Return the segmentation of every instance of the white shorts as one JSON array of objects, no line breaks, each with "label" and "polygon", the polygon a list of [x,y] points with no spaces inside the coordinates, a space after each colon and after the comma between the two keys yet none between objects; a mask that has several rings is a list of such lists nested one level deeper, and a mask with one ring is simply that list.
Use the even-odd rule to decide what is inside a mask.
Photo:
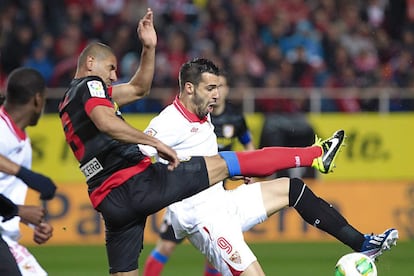
[{"label": "white shorts", "polygon": [[[190,227],[191,232],[186,234],[191,243],[205,255],[211,264],[213,264],[224,276],[233,275],[232,271],[242,272],[257,259],[244,240],[243,232],[262,222],[267,219],[266,211],[263,205],[260,183],[255,183],[247,185],[242,185],[235,189],[225,191],[224,203],[222,197],[218,203],[214,197],[210,199],[209,214],[196,221],[202,221],[193,227],[198,230],[194,232]],[[172,217],[180,214],[171,213]],[[204,203],[203,208],[209,208]],[[200,206],[196,206],[193,208],[200,208]]]},{"label": "white shorts", "polygon": [[3,235],[3,238],[7,243],[11,252],[14,257],[16,261],[22,276],[46,276],[48,275],[44,269],[40,265],[34,257],[28,250],[27,248],[21,245],[17,242]]}]

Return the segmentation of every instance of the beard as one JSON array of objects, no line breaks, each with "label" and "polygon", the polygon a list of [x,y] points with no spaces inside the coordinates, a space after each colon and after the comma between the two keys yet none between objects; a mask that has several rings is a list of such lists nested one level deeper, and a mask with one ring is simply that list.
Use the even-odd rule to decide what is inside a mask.
[{"label": "beard", "polygon": [[193,103],[195,107],[195,113],[199,119],[202,119],[209,114],[208,113],[206,106],[205,108],[205,100],[201,97],[198,94],[196,88],[194,91]]}]

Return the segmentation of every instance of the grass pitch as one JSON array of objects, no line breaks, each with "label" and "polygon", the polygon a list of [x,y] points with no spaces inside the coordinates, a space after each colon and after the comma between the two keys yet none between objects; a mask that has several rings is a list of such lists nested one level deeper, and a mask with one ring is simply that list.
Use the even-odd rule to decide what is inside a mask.
[{"label": "grass pitch", "polygon": [[[337,242],[314,243],[257,243],[251,245],[267,275],[296,276],[326,276],[333,275],[335,262],[343,255],[351,251],[345,246]],[[29,247],[29,249],[49,274],[51,276],[83,276],[108,275],[105,247],[101,246],[49,246],[45,245]],[[379,276],[391,276],[414,275],[414,241],[399,242],[397,246],[379,258],[377,265]],[[204,257],[189,244],[183,244],[178,247],[165,268],[163,276],[177,276],[184,275],[195,276],[202,275],[204,263]],[[153,248],[153,244],[146,244],[140,258],[139,264],[141,269],[148,254]]]}]

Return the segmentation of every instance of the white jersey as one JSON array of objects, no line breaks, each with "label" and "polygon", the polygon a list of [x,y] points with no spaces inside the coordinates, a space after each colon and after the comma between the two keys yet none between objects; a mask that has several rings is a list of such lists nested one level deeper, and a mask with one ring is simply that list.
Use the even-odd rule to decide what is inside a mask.
[{"label": "white jersey", "polygon": [[[20,165],[30,169],[32,160],[32,152],[30,140],[26,133],[19,128],[18,128],[5,111],[3,106],[0,109],[0,153],[14,162]],[[5,174],[0,172],[0,192],[16,204],[20,205],[24,204],[27,192],[27,185],[18,178],[12,175]],[[6,236],[13,240],[17,241],[20,237],[20,230],[19,226],[20,218],[16,216],[12,219],[4,223],[0,218],[0,233],[4,236]]]},{"label": "white jersey", "polygon": [[[255,225],[264,221],[267,217],[262,198],[260,183],[241,185],[233,190],[225,190],[222,182],[221,182],[193,196],[168,206],[167,214],[171,217],[163,217],[172,224],[177,239],[187,237],[194,246],[207,257],[210,262],[225,276],[233,275],[232,271],[243,271],[257,259],[244,240],[242,232],[248,230]],[[174,149],[180,158],[185,159],[189,156],[210,156],[218,153],[217,139],[209,116],[201,120],[191,113],[176,99],[173,104],[164,109],[160,114],[151,121],[145,132],[157,138]],[[151,156],[156,155],[156,149],[146,146],[140,146],[143,152]]]},{"label": "white jersey", "polygon": [[[184,160],[190,156],[211,156],[218,153],[217,137],[214,132],[214,127],[211,122],[209,115],[201,120],[182,106],[177,98],[172,104],[168,106],[157,116],[152,120],[144,132],[155,137],[171,147],[176,151],[179,158]],[[177,238],[182,238],[188,234],[196,231],[195,227],[207,214],[213,211],[208,208],[202,208],[203,204],[211,204],[212,197],[216,203],[221,201],[220,197],[224,195],[224,187],[222,182],[192,196],[169,206],[171,213],[174,230]],[[156,156],[156,150],[152,147],[139,145],[144,154],[151,156]]]}]

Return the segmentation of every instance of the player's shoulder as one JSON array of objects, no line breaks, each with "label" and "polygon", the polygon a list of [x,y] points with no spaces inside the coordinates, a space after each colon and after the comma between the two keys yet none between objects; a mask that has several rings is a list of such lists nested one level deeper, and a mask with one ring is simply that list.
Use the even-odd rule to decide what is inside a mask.
[{"label": "player's shoulder", "polygon": [[88,77],[76,78],[71,81],[70,87],[74,87],[79,88],[86,87],[91,84],[95,84],[98,85],[98,83],[103,86],[104,86],[104,82],[103,81],[100,77],[96,76],[86,76]]},{"label": "player's shoulder", "polygon": [[73,79],[70,86],[70,87],[68,91],[69,94],[82,95],[84,95],[84,92],[89,92],[90,96],[91,97],[106,98],[107,92],[107,90],[105,84],[100,77],[96,76],[88,76],[83,78]]},{"label": "player's shoulder", "polygon": [[157,115],[151,120],[150,125],[155,125],[153,124],[168,126],[172,126],[180,121],[180,116],[176,109],[173,105],[168,105]]}]

